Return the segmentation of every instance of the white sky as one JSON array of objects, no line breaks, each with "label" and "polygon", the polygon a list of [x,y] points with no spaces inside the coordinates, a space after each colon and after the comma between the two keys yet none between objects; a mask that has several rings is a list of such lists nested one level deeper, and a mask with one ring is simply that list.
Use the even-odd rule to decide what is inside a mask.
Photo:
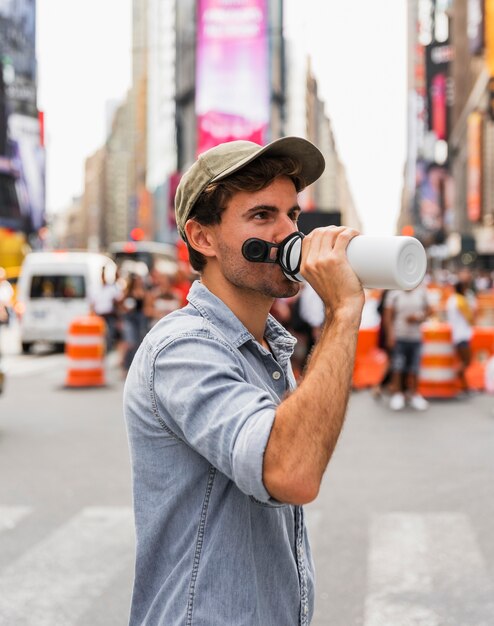
[{"label": "white sky", "polygon": [[[405,157],[406,123],[406,0],[287,0],[287,34],[294,34],[311,55],[322,99],[326,102],[326,111],[331,119],[341,159],[346,167],[352,193],[366,234],[393,234],[399,208]],[[82,192],[84,160],[104,143],[106,128],[106,104],[109,100],[122,99],[130,83],[131,69],[131,0],[37,0],[38,33],[37,46],[39,89],[39,107],[45,111],[47,155],[47,199],[49,211],[58,211],[69,203],[72,197]]]}]

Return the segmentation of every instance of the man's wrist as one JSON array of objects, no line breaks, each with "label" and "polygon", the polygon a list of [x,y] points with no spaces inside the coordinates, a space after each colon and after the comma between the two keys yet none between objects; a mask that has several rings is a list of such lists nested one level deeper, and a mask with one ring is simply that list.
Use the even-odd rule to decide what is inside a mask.
[{"label": "man's wrist", "polygon": [[346,305],[341,307],[340,307],[333,312],[331,316],[331,324],[339,325],[340,324],[350,328],[354,326],[359,327],[361,320],[361,308],[354,305]]}]

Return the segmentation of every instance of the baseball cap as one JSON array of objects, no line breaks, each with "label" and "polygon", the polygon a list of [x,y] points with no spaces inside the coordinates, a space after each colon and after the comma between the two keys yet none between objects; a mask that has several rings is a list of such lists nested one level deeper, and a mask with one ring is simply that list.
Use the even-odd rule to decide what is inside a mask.
[{"label": "baseball cap", "polygon": [[239,140],[223,143],[208,150],[201,154],[191,167],[184,173],[177,188],[175,199],[175,211],[177,227],[181,235],[185,240],[184,228],[194,205],[200,195],[209,184],[223,179],[238,171],[262,155],[271,157],[288,156],[293,158],[301,164],[301,174],[308,185],[318,179],[324,170],[325,166],[325,160],[319,149],[312,143],[304,138],[288,136],[276,140],[264,146],[249,141]]}]

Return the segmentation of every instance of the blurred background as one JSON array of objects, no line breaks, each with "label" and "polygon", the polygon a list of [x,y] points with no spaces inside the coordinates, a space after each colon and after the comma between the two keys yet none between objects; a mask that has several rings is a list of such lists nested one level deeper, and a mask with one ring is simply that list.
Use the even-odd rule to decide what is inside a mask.
[{"label": "blurred background", "polygon": [[[225,140],[248,139],[263,144],[285,135],[305,136],[319,147],[327,160],[324,175],[300,195],[302,231],[329,224],[344,224],[373,235],[414,235],[427,252],[424,306],[417,317],[423,349],[418,380],[423,408],[388,404],[391,348],[385,337],[386,292],[367,289],[346,424],[317,500],[306,509],[317,573],[315,626],[487,626],[493,624],[494,606],[494,419],[494,0],[70,0],[0,0],[0,624],[20,626],[116,626],[126,623],[132,585],[134,545],[130,465],[121,405],[126,372],[143,335],[162,317],[184,305],[194,274],[175,226],[173,200],[181,175],[201,152]],[[292,366],[299,377],[324,320],[320,300],[305,286],[297,298],[277,300],[271,312],[298,338]],[[460,303],[468,318],[469,360],[462,363],[453,340]]]},{"label": "blurred background", "polygon": [[245,138],[264,143],[283,135],[301,135],[316,143],[327,157],[325,175],[302,196],[304,211],[325,214],[323,220],[355,226],[367,233],[412,233],[422,241],[435,264],[465,264],[490,269],[494,268],[492,75],[494,66],[492,11],[489,0],[425,0],[336,3],[332,2],[276,0],[229,3],[162,0],[88,2],[62,6],[54,0],[2,0],[0,7],[2,82],[0,89],[0,153],[1,157],[0,266],[19,265],[26,250],[60,246],[107,251],[111,243],[135,238],[173,243],[177,238],[172,210],[174,192],[182,173],[198,153],[225,139]]}]

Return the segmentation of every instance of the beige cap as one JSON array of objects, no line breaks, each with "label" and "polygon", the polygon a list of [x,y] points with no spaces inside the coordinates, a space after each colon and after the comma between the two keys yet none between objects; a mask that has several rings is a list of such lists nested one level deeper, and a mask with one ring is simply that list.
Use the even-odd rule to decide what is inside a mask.
[{"label": "beige cap", "polygon": [[298,137],[283,137],[263,146],[249,141],[239,140],[223,143],[201,154],[191,167],[182,176],[175,195],[175,211],[177,227],[181,235],[185,240],[184,228],[194,205],[200,195],[209,184],[221,180],[238,171],[263,154],[271,157],[282,156],[289,156],[300,162],[302,169],[301,174],[308,185],[318,179],[324,170],[325,166],[324,157],[317,147],[308,140]]}]

